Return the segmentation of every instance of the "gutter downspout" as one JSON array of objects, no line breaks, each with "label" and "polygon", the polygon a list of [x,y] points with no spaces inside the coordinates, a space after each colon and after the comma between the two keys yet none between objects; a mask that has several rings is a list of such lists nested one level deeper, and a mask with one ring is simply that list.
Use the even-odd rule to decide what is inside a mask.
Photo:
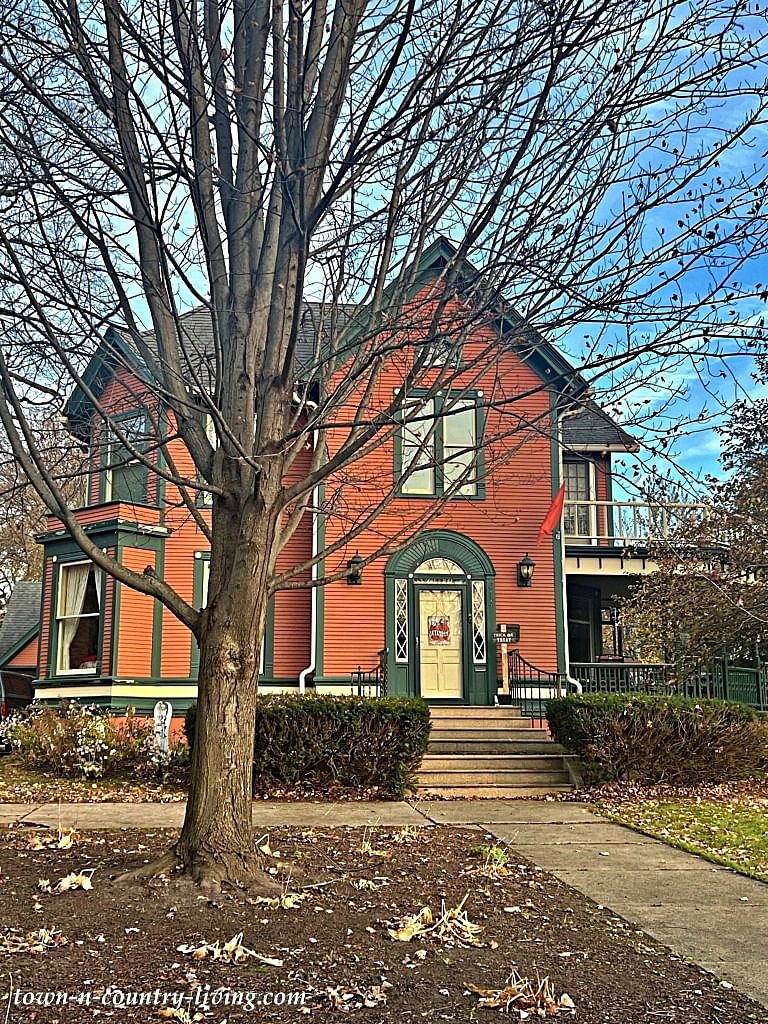
[{"label": "gutter downspout", "polygon": [[[315,671],[316,663],[317,619],[317,607],[318,589],[316,585],[311,587],[311,617],[310,640],[310,662],[300,673],[298,677],[300,695],[306,695],[306,681],[308,676]],[[313,488],[313,501],[315,509],[313,516],[311,558],[316,558],[318,551],[319,518],[320,514],[319,507],[320,485]],[[319,563],[315,561],[311,568],[311,577],[314,582],[318,577]],[[319,431],[315,430],[314,435],[314,441],[315,451],[319,440]]]},{"label": "gutter downspout", "polygon": [[[562,594],[564,655],[566,686],[566,691],[572,687],[578,695],[582,693],[582,684],[570,674],[568,620],[567,580],[566,563],[565,538],[561,517],[561,521],[558,528],[561,551],[561,584]],[[560,482],[564,480],[563,465],[563,436],[562,423],[567,417],[577,415],[582,409],[565,409],[558,418],[558,444],[559,470]]]}]

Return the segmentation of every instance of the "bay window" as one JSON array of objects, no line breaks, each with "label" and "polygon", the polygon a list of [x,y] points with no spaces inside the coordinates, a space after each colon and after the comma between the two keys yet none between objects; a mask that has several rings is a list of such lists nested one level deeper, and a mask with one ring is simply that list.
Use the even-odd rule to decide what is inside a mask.
[{"label": "bay window", "polygon": [[56,635],[57,639],[56,662],[56,674],[85,673],[95,673],[98,659],[100,615],[100,584],[101,572],[89,562],[63,564],[59,567],[56,612]]}]

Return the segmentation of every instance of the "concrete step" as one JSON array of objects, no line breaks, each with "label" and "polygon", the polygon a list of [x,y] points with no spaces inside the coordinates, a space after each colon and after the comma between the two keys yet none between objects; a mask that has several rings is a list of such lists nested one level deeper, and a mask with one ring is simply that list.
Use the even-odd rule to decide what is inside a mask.
[{"label": "concrete step", "polygon": [[422,769],[415,774],[419,787],[438,788],[448,787],[452,788],[461,787],[504,786],[514,788],[521,786],[548,786],[561,787],[570,785],[570,777],[567,771],[517,770],[486,771],[476,770],[426,771]]},{"label": "concrete step", "polygon": [[459,730],[506,731],[514,729],[530,729],[532,725],[531,720],[517,717],[499,718],[475,718],[457,717],[453,718],[445,717],[431,718],[433,730]]},{"label": "concrete step", "polygon": [[469,720],[495,720],[518,719],[522,717],[522,709],[509,706],[501,707],[475,707],[443,705],[443,706],[430,706],[430,713],[433,720],[458,719]]},{"label": "concrete step", "polygon": [[521,725],[501,727],[482,726],[478,728],[471,724],[466,723],[446,726],[443,722],[433,724],[430,735],[431,739],[451,739],[460,740],[464,739],[493,740],[504,739],[549,738],[546,729],[535,728],[530,725]]},{"label": "concrete step", "polygon": [[571,785],[523,785],[517,786],[497,785],[461,785],[441,787],[433,786],[420,786],[417,792],[420,797],[456,797],[502,799],[511,799],[527,797],[539,798],[557,792],[564,792],[574,790]]},{"label": "concrete step", "polygon": [[532,735],[528,739],[515,738],[511,739],[468,739],[453,737],[448,739],[431,737],[427,749],[429,755],[479,755],[542,754],[553,755],[566,753],[565,748],[547,739],[543,739],[536,735]]},{"label": "concrete step", "polygon": [[534,771],[553,771],[560,772],[564,770],[562,756],[557,754],[550,756],[546,754],[515,754],[493,755],[457,754],[452,755],[434,754],[428,752],[422,759],[420,771],[440,772],[461,771],[496,771],[511,770]]}]

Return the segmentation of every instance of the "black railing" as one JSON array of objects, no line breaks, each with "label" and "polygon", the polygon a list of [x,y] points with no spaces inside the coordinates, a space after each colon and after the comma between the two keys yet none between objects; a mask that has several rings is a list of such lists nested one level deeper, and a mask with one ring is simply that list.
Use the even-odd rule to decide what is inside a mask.
[{"label": "black railing", "polygon": [[524,716],[529,717],[533,720],[541,720],[546,718],[546,701],[552,698],[565,695],[567,687],[567,678],[563,673],[541,670],[524,659],[516,649],[508,652],[509,686],[509,694],[500,696],[500,701],[519,708]]},{"label": "black railing", "polygon": [[683,661],[679,664],[665,663],[570,663],[570,675],[580,683],[584,693],[668,693],[698,699],[720,699],[746,704],[760,711],[768,712],[768,670],[761,665],[749,667],[733,665],[726,658],[693,667]]},{"label": "black railing", "polygon": [[386,649],[379,652],[379,663],[374,669],[364,670],[360,665],[352,674],[352,693],[361,697],[383,697],[387,695],[387,680]]},{"label": "black railing", "polygon": [[648,663],[597,662],[593,663],[570,663],[570,675],[581,684],[582,692],[587,693],[664,692],[671,692],[675,686],[675,665],[666,663],[654,664]]}]

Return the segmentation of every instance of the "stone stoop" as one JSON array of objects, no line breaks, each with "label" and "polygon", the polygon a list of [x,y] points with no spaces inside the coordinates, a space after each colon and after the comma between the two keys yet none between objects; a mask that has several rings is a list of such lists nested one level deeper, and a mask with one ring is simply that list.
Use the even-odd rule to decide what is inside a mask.
[{"label": "stone stoop", "polygon": [[527,796],[538,797],[575,788],[567,754],[564,748],[550,739],[545,729],[534,727],[529,718],[524,718],[520,709],[506,706],[492,707],[432,706],[432,729],[427,750],[417,775],[418,794],[423,796],[511,798]]}]

